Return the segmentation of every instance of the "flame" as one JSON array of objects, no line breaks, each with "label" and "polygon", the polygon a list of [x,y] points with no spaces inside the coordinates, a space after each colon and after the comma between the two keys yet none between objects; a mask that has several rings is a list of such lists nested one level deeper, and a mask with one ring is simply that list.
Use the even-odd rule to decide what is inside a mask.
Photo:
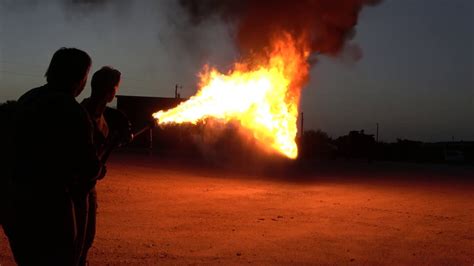
[{"label": "flame", "polygon": [[243,129],[253,136],[262,147],[275,151],[293,159],[297,157],[298,153],[296,142],[298,109],[301,89],[308,77],[309,69],[307,62],[309,50],[303,37],[296,41],[290,34],[282,34],[281,38],[274,40],[272,49],[264,55],[255,55],[249,60],[235,64],[232,70],[225,74],[221,73],[217,70],[206,66],[200,76],[200,88],[196,94],[175,108],[165,111],[160,111],[152,115],[160,125],[172,123],[196,123],[208,118],[218,119],[224,122],[237,121]]}]

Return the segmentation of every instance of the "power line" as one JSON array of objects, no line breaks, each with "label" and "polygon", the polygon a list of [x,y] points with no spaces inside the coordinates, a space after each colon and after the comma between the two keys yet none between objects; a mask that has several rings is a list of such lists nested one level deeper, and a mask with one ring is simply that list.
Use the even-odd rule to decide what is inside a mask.
[{"label": "power line", "polygon": [[[47,66],[38,64],[22,62],[20,61],[0,60],[0,65],[3,63],[9,65],[13,68],[19,68],[24,69],[25,66],[29,67],[29,68],[35,72],[40,70],[41,68],[41,72],[36,73],[32,74],[31,71],[27,71],[30,73],[26,73],[17,71],[13,71],[6,69],[0,69],[0,72],[6,73],[19,76],[40,77],[44,77],[44,71],[46,70]],[[122,76],[122,80],[130,81],[136,83],[136,82],[145,83],[152,83],[153,81],[151,78],[147,79],[132,77],[131,77],[127,75],[123,77]],[[11,67],[7,66],[5,67],[9,68]]]},{"label": "power line", "polygon": [[30,68],[32,68],[39,71],[40,68],[42,72],[44,70],[45,70],[47,66],[45,65],[36,64],[21,62],[16,61],[0,60],[0,65],[2,64],[6,64],[15,66],[16,67],[27,66]]},{"label": "power line", "polygon": [[[15,71],[13,71],[5,69],[0,69],[0,72],[6,73],[14,75],[28,76],[33,77],[43,77],[44,75],[44,73],[36,73],[38,74],[27,73]],[[123,77],[120,79],[130,81],[136,83],[136,82],[147,83],[153,82],[152,78],[147,80],[134,78],[128,77]]]},{"label": "power line", "polygon": [[11,74],[12,75],[23,76],[38,78],[42,77],[42,75],[39,75],[41,76],[31,74],[23,73],[12,71],[0,69],[0,72],[5,73]]}]

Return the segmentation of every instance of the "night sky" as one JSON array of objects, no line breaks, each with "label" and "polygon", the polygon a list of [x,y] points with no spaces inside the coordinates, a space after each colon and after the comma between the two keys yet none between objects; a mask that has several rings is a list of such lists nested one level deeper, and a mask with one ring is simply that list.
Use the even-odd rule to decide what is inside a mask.
[{"label": "night sky", "polygon": [[[348,61],[343,56],[339,58],[320,57],[320,61],[312,67],[310,83],[304,88],[302,103],[306,129],[321,129],[336,137],[355,129],[375,134],[376,123],[380,123],[380,140],[393,141],[397,138],[403,138],[428,141],[474,140],[474,0],[385,0],[379,5],[362,9],[354,41],[363,49],[363,56],[358,62]],[[196,75],[205,63],[227,70],[238,57],[232,37],[232,27],[215,18],[195,26],[190,23],[177,1],[141,1],[137,0],[101,1],[56,0],[52,1],[2,0],[0,4],[0,102],[17,98],[29,89],[45,83],[44,74],[52,54],[60,47],[76,47],[87,51],[93,59],[93,72],[104,65],[110,65],[122,71],[123,80],[119,94],[174,97],[174,86],[177,82],[183,86],[181,96],[190,97],[196,90]],[[80,97],[86,97],[89,93],[88,88]]]}]

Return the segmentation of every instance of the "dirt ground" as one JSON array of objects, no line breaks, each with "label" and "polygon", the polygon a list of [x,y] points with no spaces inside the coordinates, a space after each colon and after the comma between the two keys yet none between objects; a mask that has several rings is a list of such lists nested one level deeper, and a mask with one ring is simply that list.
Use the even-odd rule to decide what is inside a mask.
[{"label": "dirt ground", "polygon": [[[215,168],[197,163],[191,164],[141,155],[116,155],[108,165],[108,176],[98,185],[99,207],[97,237],[89,257],[90,265],[221,264],[344,264],[437,265],[474,265],[474,168],[466,166],[439,166],[384,163],[310,162],[296,167],[305,171],[295,171],[293,166],[282,168],[270,167],[256,171],[237,171],[229,167]],[[0,230],[0,265],[14,265],[7,240]]]}]

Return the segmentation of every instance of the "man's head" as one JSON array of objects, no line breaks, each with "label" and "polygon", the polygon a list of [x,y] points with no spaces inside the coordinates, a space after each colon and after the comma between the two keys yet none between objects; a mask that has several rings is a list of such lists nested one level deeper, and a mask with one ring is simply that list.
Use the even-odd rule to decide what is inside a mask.
[{"label": "man's head", "polygon": [[87,81],[87,77],[92,61],[89,55],[84,51],[74,48],[64,48],[64,47],[55,52],[52,58],[49,66],[45,75],[49,84],[72,93],[76,98],[83,90]]},{"label": "man's head", "polygon": [[111,102],[114,98],[119,86],[121,78],[121,72],[109,66],[104,66],[99,70],[95,72],[92,78],[91,83],[91,98],[102,99],[107,103]]}]

